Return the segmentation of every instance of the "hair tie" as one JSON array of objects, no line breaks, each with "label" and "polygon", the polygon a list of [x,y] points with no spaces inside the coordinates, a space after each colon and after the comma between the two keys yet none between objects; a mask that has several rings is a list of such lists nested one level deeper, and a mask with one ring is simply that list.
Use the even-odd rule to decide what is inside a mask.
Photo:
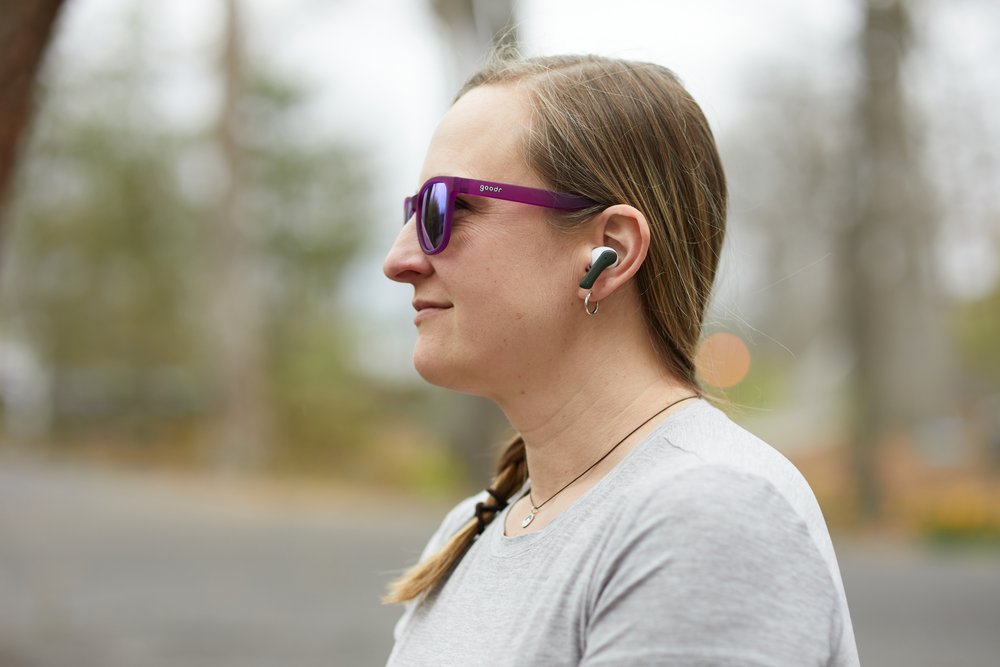
[{"label": "hair tie", "polygon": [[508,503],[506,499],[500,496],[497,492],[490,488],[486,488],[487,493],[496,500],[496,504],[487,504],[483,502],[476,502],[475,513],[477,521],[476,535],[481,534],[485,529],[488,523],[484,518],[484,513],[489,512],[494,514],[504,509]]}]

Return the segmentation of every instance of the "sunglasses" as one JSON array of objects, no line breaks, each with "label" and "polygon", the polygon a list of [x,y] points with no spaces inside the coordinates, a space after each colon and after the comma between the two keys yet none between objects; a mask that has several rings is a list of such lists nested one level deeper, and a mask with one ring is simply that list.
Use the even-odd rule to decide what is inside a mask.
[{"label": "sunglasses", "polygon": [[438,176],[426,181],[416,195],[404,198],[404,226],[415,214],[419,243],[424,253],[430,255],[441,253],[446,247],[450,239],[456,195],[472,195],[561,210],[581,210],[595,206],[599,203],[585,197],[528,187],[458,177]]}]

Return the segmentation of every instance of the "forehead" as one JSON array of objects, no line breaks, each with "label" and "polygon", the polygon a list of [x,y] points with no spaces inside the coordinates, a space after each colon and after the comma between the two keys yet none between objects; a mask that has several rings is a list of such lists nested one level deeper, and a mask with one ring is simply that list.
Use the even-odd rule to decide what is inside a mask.
[{"label": "forehead", "polygon": [[530,110],[526,96],[522,90],[510,85],[499,86],[488,85],[475,88],[465,94],[446,112],[432,137],[421,173],[421,182],[433,176],[461,176],[526,185],[539,184],[532,176],[524,154],[524,137],[529,128]]}]

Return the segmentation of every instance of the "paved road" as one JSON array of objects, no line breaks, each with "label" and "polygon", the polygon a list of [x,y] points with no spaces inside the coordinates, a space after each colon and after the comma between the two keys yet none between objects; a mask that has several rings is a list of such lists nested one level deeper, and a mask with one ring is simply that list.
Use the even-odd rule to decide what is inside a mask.
[{"label": "paved road", "polygon": [[[0,459],[0,667],[213,667],[381,665],[389,652],[397,608],[381,606],[377,599],[393,570],[414,559],[441,516],[442,507],[414,507],[348,494],[277,495],[243,486],[209,485],[154,476],[78,470]],[[1000,556],[962,556],[927,553],[882,545],[837,544],[863,661],[866,666],[997,665],[1000,645]]]}]

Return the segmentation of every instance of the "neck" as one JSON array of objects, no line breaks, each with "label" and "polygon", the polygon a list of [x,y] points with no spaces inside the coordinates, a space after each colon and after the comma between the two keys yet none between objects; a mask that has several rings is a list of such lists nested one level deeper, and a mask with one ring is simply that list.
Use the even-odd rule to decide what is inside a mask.
[{"label": "neck", "polygon": [[589,360],[586,364],[574,363],[565,368],[547,369],[536,374],[535,378],[545,378],[545,383],[535,381],[531,390],[521,389],[495,399],[524,440],[534,503],[542,503],[558,492],[563,496],[572,496],[573,488],[588,486],[604,475],[668,415],[685,407],[686,403],[681,403],[655,417],[619,445],[601,462],[563,492],[559,490],[597,461],[638,426],[671,403],[695,393],[668,375],[652,351],[625,356],[623,350],[645,350],[648,345],[623,345],[621,339],[614,339],[615,344],[600,346],[591,341],[582,347],[587,350],[584,356],[569,354],[562,358]]}]

